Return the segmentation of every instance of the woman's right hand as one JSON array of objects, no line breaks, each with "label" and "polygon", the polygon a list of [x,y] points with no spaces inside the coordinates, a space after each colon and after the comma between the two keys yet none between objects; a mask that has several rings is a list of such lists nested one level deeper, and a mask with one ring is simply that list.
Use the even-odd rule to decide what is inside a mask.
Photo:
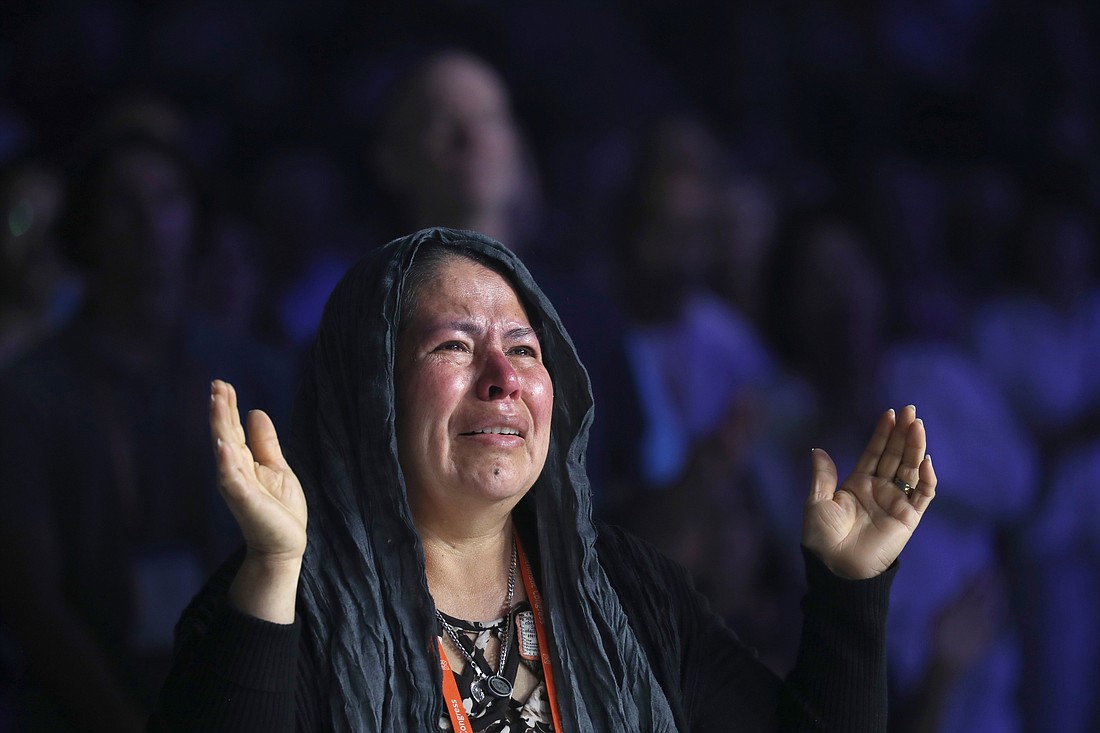
[{"label": "woman's right hand", "polygon": [[302,486],[283,456],[273,423],[264,412],[255,409],[248,414],[247,434],[241,422],[235,390],[229,383],[216,379],[211,386],[210,426],[217,462],[219,490],[241,529],[247,549],[245,560],[230,589],[230,599],[242,612],[280,623],[292,623],[296,588],[306,544],[307,506]]}]

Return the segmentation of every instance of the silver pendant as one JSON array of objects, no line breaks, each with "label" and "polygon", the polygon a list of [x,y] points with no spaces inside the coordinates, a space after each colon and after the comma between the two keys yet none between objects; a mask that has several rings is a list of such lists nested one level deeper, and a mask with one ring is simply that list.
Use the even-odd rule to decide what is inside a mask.
[{"label": "silver pendant", "polygon": [[470,689],[471,697],[476,704],[481,704],[485,698],[485,693],[480,679],[476,679],[471,682]]},{"label": "silver pendant", "polygon": [[498,698],[508,698],[511,696],[513,687],[510,682],[499,674],[495,674],[485,680],[491,694]]}]

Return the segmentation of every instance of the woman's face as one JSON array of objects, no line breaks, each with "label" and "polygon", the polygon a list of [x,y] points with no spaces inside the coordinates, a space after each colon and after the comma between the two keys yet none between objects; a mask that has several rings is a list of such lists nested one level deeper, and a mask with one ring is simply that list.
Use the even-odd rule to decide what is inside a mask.
[{"label": "woman's face", "polygon": [[434,275],[424,282],[399,338],[396,369],[397,426],[399,457],[408,486],[409,500],[415,517],[450,506],[475,507],[504,504],[514,505],[534,483],[543,468],[548,449],[554,389],[542,358],[540,343],[513,289],[500,275],[462,256],[445,261]]}]

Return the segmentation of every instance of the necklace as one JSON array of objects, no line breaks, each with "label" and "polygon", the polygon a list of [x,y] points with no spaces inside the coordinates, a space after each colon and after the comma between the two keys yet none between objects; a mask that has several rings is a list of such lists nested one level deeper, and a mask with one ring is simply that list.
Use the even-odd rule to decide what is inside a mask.
[{"label": "necklace", "polygon": [[486,690],[496,698],[510,698],[514,686],[503,676],[511,639],[511,610],[517,571],[517,545],[513,542],[506,598],[504,604],[505,615],[503,621],[504,629],[501,634],[497,670],[488,676],[462,643],[457,630],[450,624],[436,608],[437,618],[454,645],[467,661],[475,673],[477,678],[470,685],[471,696],[476,703],[481,703],[485,698]]}]

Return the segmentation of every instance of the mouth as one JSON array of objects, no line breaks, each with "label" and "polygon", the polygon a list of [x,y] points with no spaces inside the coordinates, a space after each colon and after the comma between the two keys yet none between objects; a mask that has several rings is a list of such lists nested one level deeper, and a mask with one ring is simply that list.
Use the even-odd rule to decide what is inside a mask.
[{"label": "mouth", "polygon": [[478,435],[502,435],[523,437],[521,433],[518,429],[510,427],[486,427],[462,433],[460,434],[465,436]]}]

